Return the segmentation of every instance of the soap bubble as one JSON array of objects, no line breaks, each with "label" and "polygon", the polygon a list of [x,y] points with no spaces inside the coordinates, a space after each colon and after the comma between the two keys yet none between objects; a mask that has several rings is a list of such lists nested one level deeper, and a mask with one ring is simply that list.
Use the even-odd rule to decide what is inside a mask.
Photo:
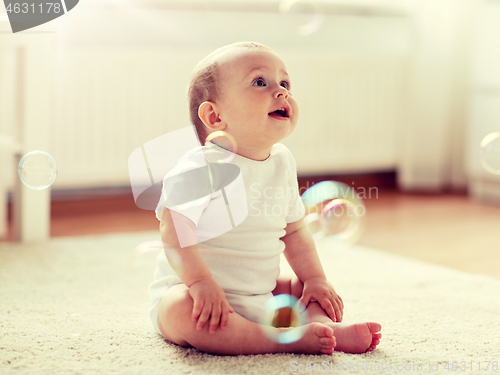
[{"label": "soap bubble", "polygon": [[324,21],[324,12],[320,4],[316,2],[311,2],[300,0],[282,0],[279,5],[279,9],[280,13],[292,16],[294,21],[297,25],[297,34],[304,36],[312,34],[318,30],[322,25]]},{"label": "soap bubble", "polygon": [[305,218],[305,222],[312,232],[316,240],[328,236],[347,244],[354,244],[360,237],[364,229],[365,216],[366,210],[364,203],[359,197],[354,188],[342,183],[333,181],[324,181],[309,187],[301,197],[309,213]]},{"label": "soap bubble", "polygon": [[323,230],[330,235],[335,235],[342,239],[348,239],[355,235],[360,223],[359,223],[365,212],[364,205],[356,205],[352,202],[346,199],[333,199],[323,207],[320,217],[320,222],[323,222]]},{"label": "soap bubble", "polygon": [[34,150],[23,156],[18,165],[18,173],[21,180],[26,186],[32,189],[37,190],[45,189],[52,185],[56,178],[58,172],[56,163],[53,157],[46,152],[39,150]]},{"label": "soap bubble", "polygon": [[[260,322],[263,332],[272,340],[279,343],[291,343],[300,339],[305,333],[308,328],[304,326],[309,323],[309,318],[308,313],[304,306],[298,299],[291,295],[285,294],[281,294],[272,297],[267,300],[265,304],[265,312],[261,317]],[[277,330],[278,327],[294,327],[294,329],[286,330]]]},{"label": "soap bubble", "polygon": [[237,150],[237,145],[236,141],[233,136],[226,132],[222,131],[217,131],[208,135],[205,141],[205,143],[211,142],[228,151],[229,151],[229,155],[223,159],[216,161],[219,163],[227,163],[231,162],[234,158]]},{"label": "soap bubble", "polygon": [[480,160],[483,167],[490,173],[500,175],[500,132],[496,132],[488,134],[482,141],[480,145],[481,149],[481,158]]},{"label": "soap bubble", "polygon": [[65,320],[63,324],[63,327],[65,331],[66,332],[72,336],[77,337],[79,336],[85,331],[86,327],[86,320],[82,315],[78,314],[70,314]]}]

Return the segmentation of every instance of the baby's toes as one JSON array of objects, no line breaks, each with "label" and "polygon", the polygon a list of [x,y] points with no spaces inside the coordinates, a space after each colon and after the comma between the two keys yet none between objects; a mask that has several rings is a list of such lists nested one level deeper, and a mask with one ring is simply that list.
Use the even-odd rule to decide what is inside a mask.
[{"label": "baby's toes", "polygon": [[375,333],[377,334],[372,334],[372,342],[370,347],[372,347],[374,348],[380,343],[381,333]]},{"label": "baby's toes", "polygon": [[325,347],[320,350],[321,353],[325,354],[329,354],[329,355],[333,354],[334,350],[334,348],[332,347]]},{"label": "baby's toes", "polygon": [[368,325],[370,332],[372,332],[374,334],[378,333],[381,329],[382,328],[380,324],[378,323],[370,322],[366,324]]},{"label": "baby's toes", "polygon": [[373,340],[371,344],[367,351],[372,351],[376,348],[379,343],[379,340]]},{"label": "baby's toes", "polygon": [[335,338],[333,337],[323,337],[325,338],[320,338],[319,341],[320,344],[325,347],[328,346],[334,347],[335,345]]},{"label": "baby's toes", "polygon": [[322,325],[317,325],[314,329],[315,334],[321,338],[329,338],[327,339],[333,338],[333,329],[328,326],[321,324]]},{"label": "baby's toes", "polygon": [[335,344],[336,342],[334,337],[324,337],[319,339],[319,342],[321,346],[320,352],[324,354],[332,354],[334,351]]},{"label": "baby's toes", "polygon": [[334,342],[331,341],[327,343],[322,343],[321,350],[320,348],[321,353],[326,354],[332,354],[334,351]]}]

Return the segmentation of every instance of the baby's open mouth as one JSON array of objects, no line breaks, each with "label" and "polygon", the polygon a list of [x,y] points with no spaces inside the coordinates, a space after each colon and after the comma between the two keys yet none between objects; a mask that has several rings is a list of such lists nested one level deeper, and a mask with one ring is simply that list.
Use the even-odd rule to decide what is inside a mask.
[{"label": "baby's open mouth", "polygon": [[268,114],[269,115],[275,117],[289,117],[287,112],[286,108],[280,108],[275,111]]}]

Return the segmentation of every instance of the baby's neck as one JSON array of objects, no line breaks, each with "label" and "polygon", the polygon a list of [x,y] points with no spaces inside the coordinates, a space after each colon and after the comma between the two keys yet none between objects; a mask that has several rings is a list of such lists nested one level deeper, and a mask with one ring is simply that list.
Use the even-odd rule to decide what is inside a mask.
[{"label": "baby's neck", "polygon": [[240,146],[236,151],[237,154],[246,158],[251,159],[257,161],[263,161],[269,158],[271,151],[271,147],[267,149],[241,148]]}]

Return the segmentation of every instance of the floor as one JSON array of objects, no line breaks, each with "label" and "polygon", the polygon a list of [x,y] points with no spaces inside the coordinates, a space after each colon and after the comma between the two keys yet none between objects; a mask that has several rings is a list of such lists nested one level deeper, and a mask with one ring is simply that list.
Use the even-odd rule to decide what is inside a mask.
[{"label": "floor", "polygon": [[[467,196],[446,194],[441,195],[405,194],[393,189],[379,189],[377,195],[365,200],[367,225],[365,231],[358,244],[383,250],[396,254],[450,267],[468,272],[484,274],[500,278],[500,205],[496,206],[471,200]],[[157,230],[159,224],[152,211],[145,211],[136,207],[131,195],[116,196],[78,200],[53,201],[52,209],[51,233],[53,237],[137,231]]]},{"label": "floor", "polygon": [[381,191],[378,199],[367,200],[367,229],[358,244],[385,250],[392,253],[446,266],[468,272],[486,274],[500,279],[500,205],[493,205],[475,201],[464,195],[426,195],[402,194],[395,191]]}]

